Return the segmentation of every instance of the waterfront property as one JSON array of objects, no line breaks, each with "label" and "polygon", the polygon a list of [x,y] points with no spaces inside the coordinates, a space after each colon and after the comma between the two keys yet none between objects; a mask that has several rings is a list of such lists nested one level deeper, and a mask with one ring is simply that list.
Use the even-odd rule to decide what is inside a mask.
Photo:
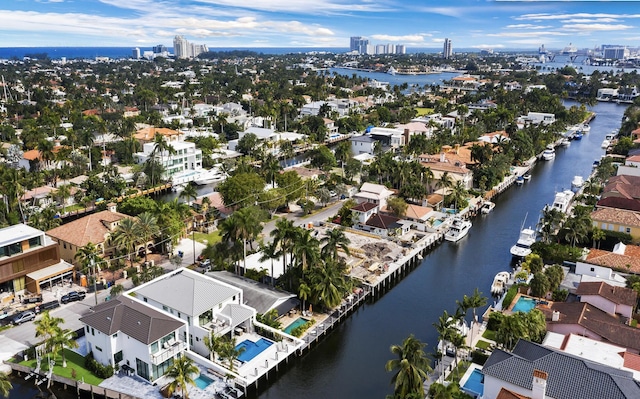
[{"label": "waterfront property", "polygon": [[512,312],[520,312],[527,313],[536,307],[537,301],[533,298],[522,295],[520,295],[514,305],[511,309]]}]

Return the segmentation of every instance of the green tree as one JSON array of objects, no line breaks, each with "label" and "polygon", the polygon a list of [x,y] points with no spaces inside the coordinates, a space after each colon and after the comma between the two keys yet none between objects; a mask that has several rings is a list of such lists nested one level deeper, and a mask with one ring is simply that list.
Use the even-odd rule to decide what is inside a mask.
[{"label": "green tree", "polygon": [[135,223],[137,228],[137,231],[140,237],[140,242],[145,244],[145,249],[144,254],[146,263],[147,257],[148,249],[147,247],[149,242],[153,242],[160,234],[160,229],[157,218],[150,212],[147,211],[140,214],[138,216]]},{"label": "green tree", "polygon": [[111,239],[116,248],[125,252],[130,261],[132,267],[134,267],[134,261],[136,257],[136,247],[141,241],[141,237],[138,224],[133,218],[123,218],[111,235]]},{"label": "green tree", "polygon": [[56,334],[60,324],[64,322],[63,318],[55,317],[50,315],[49,311],[44,311],[41,316],[39,320],[34,321],[35,329],[35,338],[42,337],[48,350],[52,349],[50,340]]},{"label": "green tree", "polygon": [[257,200],[258,196],[263,190],[265,186],[264,180],[257,174],[253,172],[248,173],[238,173],[230,177],[218,185],[218,190],[221,194],[226,206],[238,208],[254,205]]},{"label": "green tree", "polygon": [[60,351],[62,356],[62,367],[65,368],[67,367],[65,352],[64,348],[78,348],[79,344],[75,341],[76,333],[68,329],[56,328],[53,336],[50,338],[53,355],[54,359],[58,351]]},{"label": "green tree", "polygon": [[310,281],[312,285],[313,296],[316,301],[328,309],[333,309],[339,305],[345,291],[345,280],[335,262],[329,261],[311,269],[310,274]]},{"label": "green tree", "polygon": [[185,399],[188,399],[188,385],[196,385],[193,376],[199,373],[199,368],[195,365],[194,361],[186,356],[183,355],[178,357],[169,368],[166,374],[167,377],[172,379],[172,381],[168,386],[168,392],[170,396],[179,389]]},{"label": "green tree", "polygon": [[218,351],[220,343],[220,336],[215,335],[214,331],[210,331],[210,333],[203,338],[203,342],[205,346],[209,351],[209,357],[210,361],[215,362],[215,353]]},{"label": "green tree", "polygon": [[2,372],[1,374],[0,372],[0,394],[4,397],[9,397],[10,392],[13,387],[9,379],[7,374]]},{"label": "green tree", "polygon": [[345,254],[350,255],[349,245],[351,241],[346,236],[344,228],[336,228],[332,229],[326,230],[325,236],[320,241],[320,243],[325,245],[321,248],[321,255],[323,259],[332,259],[337,261],[338,257],[338,250],[341,249]]},{"label": "green tree", "polygon": [[408,207],[408,205],[404,199],[397,197],[390,197],[387,201],[387,207],[392,211],[395,216],[400,217],[404,216]]},{"label": "green tree", "polygon": [[411,335],[403,341],[402,345],[392,345],[390,351],[397,357],[388,361],[385,365],[385,369],[389,372],[394,372],[391,382],[394,386],[394,394],[402,398],[412,395],[424,395],[423,389],[423,383],[431,369],[429,365],[429,361],[424,351],[425,344]]}]

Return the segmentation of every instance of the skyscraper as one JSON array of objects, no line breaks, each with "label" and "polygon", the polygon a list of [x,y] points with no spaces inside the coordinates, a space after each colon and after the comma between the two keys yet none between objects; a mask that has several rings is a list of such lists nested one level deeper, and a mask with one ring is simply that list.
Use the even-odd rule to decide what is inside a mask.
[{"label": "skyscraper", "polygon": [[140,49],[137,47],[132,50],[132,58],[135,59],[140,59],[140,54],[141,56]]},{"label": "skyscraper", "polygon": [[350,40],[350,51],[357,51],[361,54],[366,54],[367,52],[367,47],[369,44],[369,40],[363,37],[358,36],[356,37],[351,37]]},{"label": "skyscraper", "polygon": [[446,38],[444,39],[443,52],[443,58],[447,59],[451,58],[453,53],[452,50],[452,44],[450,39]]},{"label": "skyscraper", "polygon": [[174,37],[174,54],[176,58],[191,58],[196,57],[201,54],[208,51],[208,48],[206,44],[199,44],[191,43],[184,38],[184,36],[179,36]]}]

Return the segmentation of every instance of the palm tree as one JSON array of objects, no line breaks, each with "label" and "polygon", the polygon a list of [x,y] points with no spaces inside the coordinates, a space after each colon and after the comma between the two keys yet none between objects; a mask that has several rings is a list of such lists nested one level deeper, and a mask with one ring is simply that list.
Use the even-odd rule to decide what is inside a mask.
[{"label": "palm tree", "polygon": [[460,386],[456,383],[452,382],[447,385],[436,383],[432,384],[429,389],[429,398],[434,399],[452,399],[457,398],[460,392]]},{"label": "palm tree", "polygon": [[310,230],[304,229],[300,229],[293,243],[292,251],[295,258],[296,262],[303,272],[308,269],[309,264],[315,264],[320,260],[319,242],[316,238],[312,236]]},{"label": "palm tree", "polygon": [[62,185],[57,188],[57,189],[55,193],[56,196],[60,202],[62,206],[62,214],[66,213],[66,201],[71,195],[70,185]]},{"label": "palm tree", "polygon": [[123,218],[113,232],[111,238],[116,248],[125,251],[131,263],[132,268],[134,265],[134,260],[136,256],[136,247],[139,242],[141,242],[141,237],[138,224],[133,218]]},{"label": "palm tree", "polygon": [[281,218],[276,221],[275,225],[275,229],[270,232],[270,236],[272,237],[274,244],[279,245],[282,255],[284,272],[286,273],[287,269],[287,265],[286,261],[287,257],[287,252],[291,253],[293,240],[296,234],[297,229],[294,225],[293,221],[285,218]]},{"label": "palm tree", "polygon": [[[246,271],[246,244],[249,240],[251,246],[254,239],[259,235],[263,228],[258,216],[257,208],[253,207],[249,207],[240,209],[224,220],[220,223],[219,227],[222,233],[222,237],[224,241],[233,244],[239,241],[243,242],[243,253],[244,267]],[[237,269],[235,274],[239,274]]]},{"label": "palm tree", "polygon": [[472,337],[473,335],[473,325],[477,322],[476,309],[487,305],[487,297],[483,296],[477,287],[474,290],[473,295],[471,296],[464,295],[462,301],[463,305],[467,310],[471,308],[473,312],[472,329]]},{"label": "palm tree", "polygon": [[51,338],[52,343],[51,345],[54,359],[58,351],[60,351],[62,356],[62,364],[63,368],[66,368],[67,364],[66,362],[65,347],[72,348],[78,348],[79,344],[75,341],[76,333],[68,329],[56,328],[54,334]]},{"label": "palm tree", "polygon": [[[164,169],[164,159],[165,153],[172,155],[177,153],[174,147],[166,140],[165,136],[158,133],[154,137],[154,145],[153,149],[150,154],[150,160],[154,160],[159,153],[160,157],[160,164]],[[155,185],[154,175],[152,177],[152,185]]]},{"label": "palm tree", "polygon": [[261,171],[264,176],[267,183],[272,183],[273,187],[275,187],[275,179],[278,174],[282,168],[277,158],[270,152],[265,158],[262,163]]},{"label": "palm tree", "polygon": [[412,395],[424,394],[423,389],[423,383],[431,369],[429,365],[429,361],[424,351],[425,344],[411,335],[403,341],[402,345],[392,345],[390,350],[397,358],[389,360],[384,367],[388,371],[395,371],[391,381],[394,386],[394,394],[402,398]]},{"label": "palm tree", "polygon": [[166,376],[174,380],[168,385],[168,392],[170,396],[179,388],[180,388],[184,398],[188,399],[188,385],[195,385],[195,382],[191,376],[199,373],[199,368],[197,367],[192,359],[182,355],[175,360],[168,370]]},{"label": "palm tree", "polygon": [[218,347],[218,351],[221,357],[229,362],[227,367],[230,371],[234,371],[234,360],[241,354],[245,351],[245,347],[236,348],[235,342],[235,338],[231,338],[225,335],[221,340]]},{"label": "palm tree", "polygon": [[271,272],[270,274],[272,287],[275,283],[274,267],[273,261],[282,255],[282,251],[279,250],[278,244],[274,240],[270,244],[266,244],[262,245],[261,250],[261,256],[259,260],[261,263],[269,259],[271,263]]},{"label": "palm tree", "polygon": [[436,184],[437,187],[442,189],[443,191],[443,204],[446,203],[446,198],[448,190],[452,187],[453,187],[454,181],[453,183],[453,178],[451,176],[448,172],[444,172],[441,176],[439,180]]},{"label": "palm tree", "polygon": [[298,287],[298,294],[299,298],[303,301],[302,305],[302,309],[306,309],[306,303],[305,303],[309,298],[312,293],[312,289],[305,282],[301,282],[299,286]]},{"label": "palm tree", "polygon": [[212,362],[214,361],[215,357],[215,352],[218,351],[219,347],[221,341],[219,336],[216,336],[214,332],[210,331],[208,335],[203,338],[203,342],[205,346],[209,351],[210,352],[209,357]]},{"label": "palm tree", "polygon": [[350,255],[350,251],[348,245],[350,244],[350,240],[346,237],[344,228],[334,228],[326,231],[326,235],[322,238],[320,242],[324,244],[321,250],[321,254],[324,259],[333,259],[337,261],[338,257],[338,249],[342,249],[347,255]]},{"label": "palm tree", "polygon": [[160,228],[158,224],[157,218],[150,212],[144,212],[139,214],[137,219],[135,223],[137,227],[137,231],[141,240],[139,240],[145,244],[145,249],[144,254],[146,263],[147,259],[147,246],[149,242],[153,242],[160,233]]},{"label": "palm tree", "polygon": [[113,298],[117,297],[117,296],[123,292],[124,292],[124,286],[121,284],[116,284],[114,285],[113,285],[110,291],[110,297]]},{"label": "palm tree", "polygon": [[593,227],[591,233],[593,242],[593,246],[595,249],[596,245],[596,241],[598,243],[597,247],[599,250],[601,240],[605,239],[606,237],[606,233],[601,229],[597,227]]},{"label": "palm tree", "polygon": [[315,267],[310,271],[310,279],[314,296],[316,302],[323,304],[325,308],[334,308],[340,304],[345,290],[345,282],[344,277],[341,273],[335,262],[330,260],[323,263],[323,265]]},{"label": "palm tree", "polygon": [[42,337],[46,345],[48,350],[51,350],[50,344],[49,340],[57,334],[57,330],[59,330],[59,325],[65,321],[61,318],[57,317],[52,317],[49,312],[50,311],[45,311],[39,320],[34,321],[35,329],[35,337]]},{"label": "palm tree", "polygon": [[11,383],[8,378],[8,375],[5,373],[0,373],[0,394],[4,397],[9,397],[10,392],[13,387]]},{"label": "palm tree", "polygon": [[[432,323],[438,333],[438,339],[442,342],[441,348],[443,352],[451,340],[454,333],[457,332],[454,327],[454,318],[448,314],[449,313],[445,310],[442,316],[439,317],[437,323]],[[442,365],[442,362],[439,363]],[[444,372],[444,370],[441,371]]]},{"label": "palm tree", "polygon": [[185,185],[184,189],[180,192],[179,197],[185,199],[188,204],[191,205],[191,200],[196,200],[198,194],[196,190],[195,185],[193,182],[189,182],[189,183]]}]

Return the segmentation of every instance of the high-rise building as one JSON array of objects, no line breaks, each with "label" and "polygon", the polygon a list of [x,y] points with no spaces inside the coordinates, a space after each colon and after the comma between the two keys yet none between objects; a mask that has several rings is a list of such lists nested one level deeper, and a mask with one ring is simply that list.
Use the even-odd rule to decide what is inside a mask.
[{"label": "high-rise building", "polygon": [[395,53],[398,54],[406,54],[406,49],[405,45],[399,44],[397,46],[396,44]]},{"label": "high-rise building", "polygon": [[452,44],[450,39],[446,38],[444,39],[443,52],[443,58],[447,59],[451,58],[453,53],[452,48]]},{"label": "high-rise building", "polygon": [[363,37],[357,36],[355,37],[351,37],[350,40],[350,51],[357,51],[361,54],[366,54],[367,52],[367,48],[369,44],[369,40]]},{"label": "high-rise building", "polygon": [[140,49],[136,47],[132,51],[132,58],[135,59],[140,59],[141,54],[140,53]]},{"label": "high-rise building", "polygon": [[168,51],[167,47],[161,44],[158,45],[153,47],[153,53],[157,54],[161,54],[169,52]]},{"label": "high-rise building", "polygon": [[175,36],[174,41],[174,54],[176,58],[191,58],[196,57],[201,54],[208,51],[208,47],[204,44],[199,44],[191,43],[184,38],[184,36]]}]

